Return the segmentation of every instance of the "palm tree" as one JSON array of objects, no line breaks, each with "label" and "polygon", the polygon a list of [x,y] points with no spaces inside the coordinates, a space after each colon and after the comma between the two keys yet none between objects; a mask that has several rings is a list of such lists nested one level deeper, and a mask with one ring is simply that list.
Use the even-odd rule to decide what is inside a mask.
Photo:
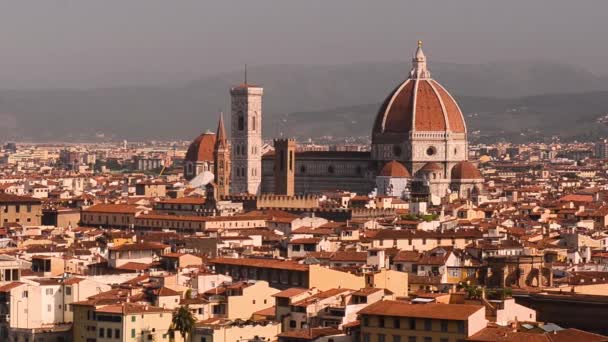
[{"label": "palm tree", "polygon": [[186,340],[186,336],[193,330],[195,323],[195,319],[193,315],[189,309],[187,305],[185,306],[181,306],[178,310],[173,313],[172,322],[172,331],[179,331],[184,341]]}]

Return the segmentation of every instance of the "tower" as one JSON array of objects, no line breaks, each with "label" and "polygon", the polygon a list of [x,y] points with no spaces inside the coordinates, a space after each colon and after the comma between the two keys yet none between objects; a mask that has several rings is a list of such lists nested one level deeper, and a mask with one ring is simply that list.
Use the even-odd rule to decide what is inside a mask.
[{"label": "tower", "polygon": [[274,170],[274,193],[282,195],[293,196],[294,194],[295,156],[296,144],[294,139],[275,139],[274,142],[275,151]]},{"label": "tower", "polygon": [[215,183],[217,184],[216,195],[218,198],[229,195],[230,187],[230,177],[231,167],[230,148],[226,136],[223,118],[223,113],[220,113],[220,117],[216,134],[216,138],[213,155],[214,161],[214,169]]},{"label": "tower", "polygon": [[256,194],[260,193],[262,174],[261,156],[262,140],[262,129],[261,125],[262,111],[262,102],[263,88],[253,85],[247,84],[245,80],[245,83],[231,89],[231,147],[232,151],[231,156],[232,161],[231,168],[231,193],[236,194],[243,193]]}]

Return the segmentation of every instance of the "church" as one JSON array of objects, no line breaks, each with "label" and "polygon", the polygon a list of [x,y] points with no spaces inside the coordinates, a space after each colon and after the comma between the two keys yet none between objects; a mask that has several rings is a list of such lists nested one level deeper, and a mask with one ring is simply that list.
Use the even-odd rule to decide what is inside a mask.
[{"label": "church", "polygon": [[275,139],[273,152],[263,153],[262,124],[262,99],[264,91],[262,87],[245,82],[231,89],[231,133],[229,142],[225,135],[223,120],[220,116],[217,134],[205,133],[195,139],[188,150],[184,164],[184,175],[186,179],[191,179],[201,172],[212,171],[215,175],[215,181],[219,195],[273,193],[282,195],[315,194],[327,191],[341,190],[365,194],[375,191],[380,195],[428,199],[432,197],[439,198],[454,192],[465,198],[481,191],[483,180],[481,174],[475,165],[468,161],[467,127],[461,110],[456,101],[442,85],[432,78],[420,40],[413,57],[411,70],[403,82],[393,89],[383,101],[376,115],[372,129],[370,152],[310,151],[300,152],[294,139]]}]

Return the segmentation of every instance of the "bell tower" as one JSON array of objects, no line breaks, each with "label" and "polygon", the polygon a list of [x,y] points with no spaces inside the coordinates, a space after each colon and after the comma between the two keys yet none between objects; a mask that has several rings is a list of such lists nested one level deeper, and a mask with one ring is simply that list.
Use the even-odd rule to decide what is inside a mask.
[{"label": "bell tower", "polygon": [[227,140],[223,119],[223,113],[220,114],[216,136],[216,140],[213,153],[214,161],[214,169],[215,183],[217,184],[216,195],[220,198],[223,196],[228,196],[230,192],[230,176],[231,168],[230,147]]},{"label": "bell tower", "polygon": [[245,77],[245,82],[238,86],[231,88],[231,159],[232,163],[231,168],[231,193],[236,194],[247,193],[256,195],[260,193],[261,188],[262,170],[261,160],[262,136],[262,102],[263,88],[252,84],[248,84]]},{"label": "bell tower", "polygon": [[275,139],[274,142],[275,151],[274,170],[274,193],[278,195],[294,196],[295,180],[295,158],[296,144],[294,139]]}]

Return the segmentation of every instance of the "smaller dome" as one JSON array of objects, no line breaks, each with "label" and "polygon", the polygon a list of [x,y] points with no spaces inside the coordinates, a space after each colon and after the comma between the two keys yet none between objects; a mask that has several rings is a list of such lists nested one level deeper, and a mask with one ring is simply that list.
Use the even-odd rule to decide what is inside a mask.
[{"label": "smaller dome", "polygon": [[388,177],[411,178],[411,175],[404,165],[398,162],[393,160],[385,164],[380,173],[379,176]]},{"label": "smaller dome", "polygon": [[463,161],[458,163],[452,168],[451,173],[451,179],[483,179],[481,173],[473,163],[467,161]]},{"label": "smaller dome", "polygon": [[440,165],[434,162],[429,162],[425,164],[419,171],[424,172],[442,171],[443,169]]},{"label": "smaller dome", "polygon": [[213,156],[214,148],[216,140],[216,134],[212,133],[203,133],[196,138],[190,145],[187,151],[185,158],[186,161],[194,162],[201,161],[213,161]]}]

